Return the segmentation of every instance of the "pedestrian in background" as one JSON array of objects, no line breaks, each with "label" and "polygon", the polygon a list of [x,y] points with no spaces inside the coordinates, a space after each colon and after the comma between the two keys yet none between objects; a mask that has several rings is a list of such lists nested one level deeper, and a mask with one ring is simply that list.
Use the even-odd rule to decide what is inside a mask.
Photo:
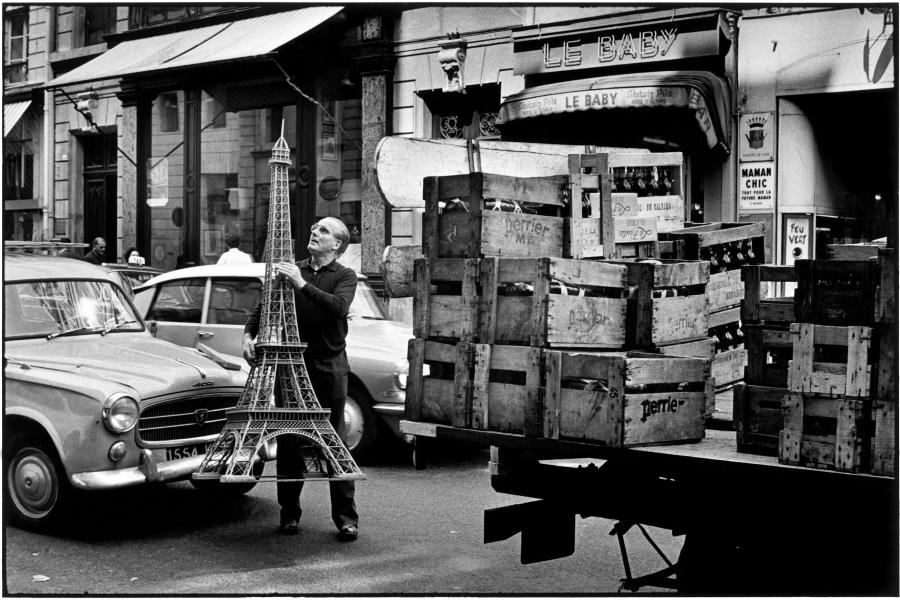
[{"label": "pedestrian in background", "polygon": [[123,257],[126,264],[133,266],[145,266],[145,260],[140,254],[136,247],[131,247],[123,253]]},{"label": "pedestrian in background", "polygon": [[230,232],[225,237],[225,243],[229,248],[219,259],[217,264],[239,264],[252,263],[253,259],[249,254],[239,250],[241,239],[239,234],[235,232]]},{"label": "pedestrian in background", "polygon": [[105,255],[107,243],[102,237],[96,237],[93,241],[91,250],[80,259],[97,265],[102,264]]},{"label": "pedestrian in background", "polygon": [[[320,404],[330,411],[329,421],[342,440],[346,440],[344,421],[344,407],[347,393],[349,366],[345,350],[348,327],[348,312],[356,292],[357,278],[355,271],[336,262],[349,245],[350,235],[346,225],[336,217],[326,217],[313,226],[307,248],[312,257],[294,264],[281,262],[273,265],[273,272],[288,279],[293,286],[300,339],[307,344],[304,360],[313,389]],[[338,536],[341,541],[354,541],[358,534],[358,515],[356,510],[354,481],[330,481],[331,517],[339,531]],[[277,496],[281,508],[279,532],[286,534],[296,534],[301,513],[299,502],[303,481],[278,481]],[[276,469],[278,477],[284,479],[298,479],[303,477],[304,465],[301,440],[296,435],[285,435],[278,438]],[[262,303],[259,303],[246,325],[242,342],[244,358],[255,366],[255,340],[259,329]],[[277,407],[282,405],[280,386],[276,386],[275,397]]]}]

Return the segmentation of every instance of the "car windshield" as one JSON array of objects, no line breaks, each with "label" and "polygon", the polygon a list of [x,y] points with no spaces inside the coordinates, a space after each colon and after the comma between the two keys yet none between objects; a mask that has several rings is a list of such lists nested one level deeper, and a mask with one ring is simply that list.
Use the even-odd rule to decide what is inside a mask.
[{"label": "car windshield", "polygon": [[27,282],[6,283],[4,287],[4,339],[39,337],[56,337],[62,335],[86,333],[112,333],[143,330],[143,325],[119,287],[110,282],[94,280],[48,280]]},{"label": "car windshield", "polygon": [[387,316],[383,306],[367,282],[359,280],[355,296],[349,311],[349,318],[354,319],[365,319],[386,320]]}]

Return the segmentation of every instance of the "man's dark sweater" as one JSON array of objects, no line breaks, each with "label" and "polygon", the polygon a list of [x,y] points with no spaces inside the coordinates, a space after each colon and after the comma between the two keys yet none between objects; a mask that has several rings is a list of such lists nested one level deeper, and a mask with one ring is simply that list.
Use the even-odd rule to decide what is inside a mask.
[{"label": "man's dark sweater", "polygon": [[[303,277],[308,284],[301,290],[294,293],[300,339],[308,344],[304,354],[311,358],[321,358],[334,356],[345,350],[348,327],[347,320],[349,308],[355,295],[357,284],[357,276],[353,270],[334,261],[315,271],[307,259],[297,263]],[[260,302],[250,317],[243,331],[256,338],[260,326],[261,308]]]}]

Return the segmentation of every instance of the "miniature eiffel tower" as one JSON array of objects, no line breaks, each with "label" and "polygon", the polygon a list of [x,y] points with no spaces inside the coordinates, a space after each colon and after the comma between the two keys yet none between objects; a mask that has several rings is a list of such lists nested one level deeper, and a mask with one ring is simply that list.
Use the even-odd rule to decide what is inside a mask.
[{"label": "miniature eiffel tower", "polygon": [[[217,440],[211,446],[193,479],[214,479],[223,482],[291,481],[274,476],[258,476],[253,473],[256,456],[269,440],[282,435],[297,435],[304,439],[305,481],[311,479],[326,481],[360,479],[364,476],[328,420],[330,411],[322,408],[312,387],[303,357],[306,344],[300,340],[292,285],[285,277],[273,277],[273,265],[278,262],[294,263],[290,225],[288,183],[289,149],[283,134],[274,145],[271,160],[270,212],[264,257],[266,268],[260,324],[256,345],[257,363],[251,370],[237,407],[227,412],[227,421]],[[281,407],[276,407],[271,400],[276,386],[280,386]]]}]

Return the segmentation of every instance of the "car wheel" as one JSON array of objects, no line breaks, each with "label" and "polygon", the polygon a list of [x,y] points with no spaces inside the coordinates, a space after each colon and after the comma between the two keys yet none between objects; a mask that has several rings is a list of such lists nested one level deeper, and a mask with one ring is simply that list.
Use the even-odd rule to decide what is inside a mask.
[{"label": "car wheel", "polygon": [[363,390],[351,384],[348,389],[348,395],[345,402],[344,413],[345,442],[354,459],[358,461],[366,458],[373,451],[378,432],[378,424],[368,394]]},{"label": "car wheel", "polygon": [[37,530],[47,530],[61,522],[72,498],[72,490],[55,450],[51,444],[40,437],[22,433],[16,433],[7,441],[6,464],[6,506],[11,508],[13,520],[30,529]]},{"label": "car wheel", "polygon": [[[219,481],[210,479],[203,479],[199,480],[191,479],[190,482],[196,490],[212,495],[234,497],[240,496],[245,494],[252,490],[259,481],[240,483],[223,483]],[[265,466],[265,461],[259,460],[253,464],[253,475],[258,479],[263,473]]]}]

